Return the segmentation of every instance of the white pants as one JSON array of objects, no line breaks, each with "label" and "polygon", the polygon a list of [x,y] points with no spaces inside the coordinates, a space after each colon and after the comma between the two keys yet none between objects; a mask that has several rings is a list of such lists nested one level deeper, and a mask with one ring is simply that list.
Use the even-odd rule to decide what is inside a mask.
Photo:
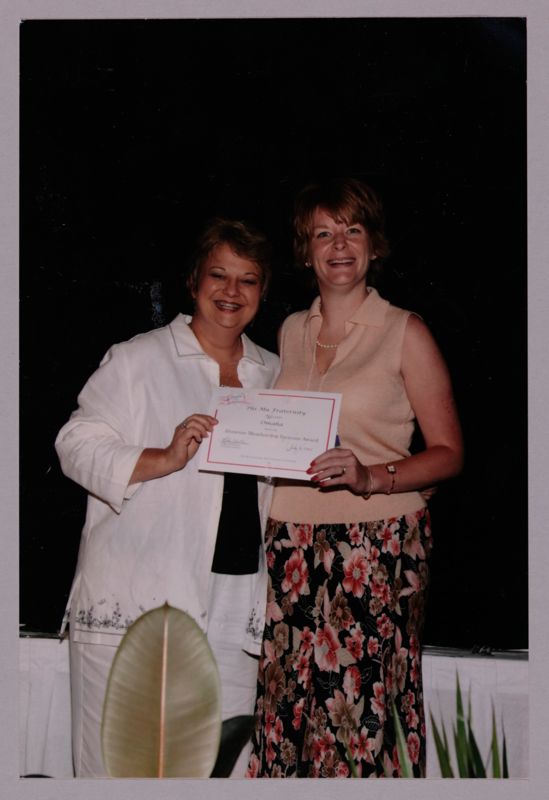
[{"label": "white pants", "polygon": [[[222,720],[239,715],[253,715],[256,690],[257,670],[257,659],[244,652],[240,647],[249,603],[249,576],[237,576],[212,574],[209,593],[209,617],[208,640],[217,661],[221,682]],[[113,646],[74,642],[71,635],[70,652],[73,760],[76,777],[106,777],[101,752],[100,728],[103,703],[109,671],[117,649]],[[242,750],[230,778],[243,778],[247,766],[251,743]]]}]

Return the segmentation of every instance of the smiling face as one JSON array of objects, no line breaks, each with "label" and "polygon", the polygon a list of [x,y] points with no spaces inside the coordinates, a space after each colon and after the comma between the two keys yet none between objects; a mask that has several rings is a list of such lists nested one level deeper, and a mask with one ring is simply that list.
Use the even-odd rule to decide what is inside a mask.
[{"label": "smiling face", "polygon": [[317,208],[312,218],[312,228],[309,243],[309,258],[320,288],[337,288],[351,290],[357,287],[365,292],[365,280],[369,265],[376,256],[372,248],[369,234],[363,225],[359,223],[350,224],[342,220],[338,221],[322,208]]},{"label": "smiling face", "polygon": [[195,311],[192,322],[199,325],[214,325],[240,333],[252,320],[258,311],[261,295],[261,270],[256,263],[237,255],[227,243],[215,246],[200,269],[196,290],[192,292],[195,303]]}]

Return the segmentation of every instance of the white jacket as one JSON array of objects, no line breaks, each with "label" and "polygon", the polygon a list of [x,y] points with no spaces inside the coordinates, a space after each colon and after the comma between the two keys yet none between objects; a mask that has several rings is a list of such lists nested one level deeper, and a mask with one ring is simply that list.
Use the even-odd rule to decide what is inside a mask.
[{"label": "white jacket", "polygon": [[[117,645],[126,628],[142,613],[165,602],[188,612],[206,632],[208,627],[207,610],[208,586],[222,500],[223,474],[199,472],[196,457],[181,470],[164,477],[128,486],[129,479],[144,447],[166,447],[171,441],[175,426],[192,413],[208,413],[212,389],[219,384],[219,366],[203,351],[188,325],[191,318],[179,314],[171,324],[137,336],[110,349],[79,395],[79,406],[59,433],[55,443],[63,472],[88,491],[87,513],[81,541],[77,567],[64,621],[71,613],[74,640]],[[243,334],[243,356],[238,366],[238,376],[244,388],[262,388],[272,386],[279,372],[279,357],[257,346]],[[243,648],[256,653],[260,651],[266,600],[266,569],[264,553],[261,549],[259,572],[254,577],[248,617],[241,623]],[[258,490],[261,521],[264,529],[270,503],[271,485],[260,479]]]}]

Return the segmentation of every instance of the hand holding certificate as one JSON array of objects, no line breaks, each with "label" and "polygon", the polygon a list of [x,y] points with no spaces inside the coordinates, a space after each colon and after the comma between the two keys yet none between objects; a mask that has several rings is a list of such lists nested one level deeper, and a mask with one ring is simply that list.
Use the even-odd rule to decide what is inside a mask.
[{"label": "hand holding certificate", "polygon": [[336,393],[261,389],[253,390],[219,387],[215,393],[210,413],[220,421],[199,449],[200,469],[208,471],[231,472],[310,480],[307,470],[313,458],[335,445],[341,400],[341,395]]}]

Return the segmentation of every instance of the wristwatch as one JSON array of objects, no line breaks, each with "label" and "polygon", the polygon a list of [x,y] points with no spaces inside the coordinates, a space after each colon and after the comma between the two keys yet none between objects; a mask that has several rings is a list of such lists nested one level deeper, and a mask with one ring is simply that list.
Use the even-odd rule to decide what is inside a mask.
[{"label": "wristwatch", "polygon": [[390,495],[394,489],[397,469],[394,464],[385,463],[385,468],[391,477],[391,484],[389,488],[386,492],[387,495]]}]

